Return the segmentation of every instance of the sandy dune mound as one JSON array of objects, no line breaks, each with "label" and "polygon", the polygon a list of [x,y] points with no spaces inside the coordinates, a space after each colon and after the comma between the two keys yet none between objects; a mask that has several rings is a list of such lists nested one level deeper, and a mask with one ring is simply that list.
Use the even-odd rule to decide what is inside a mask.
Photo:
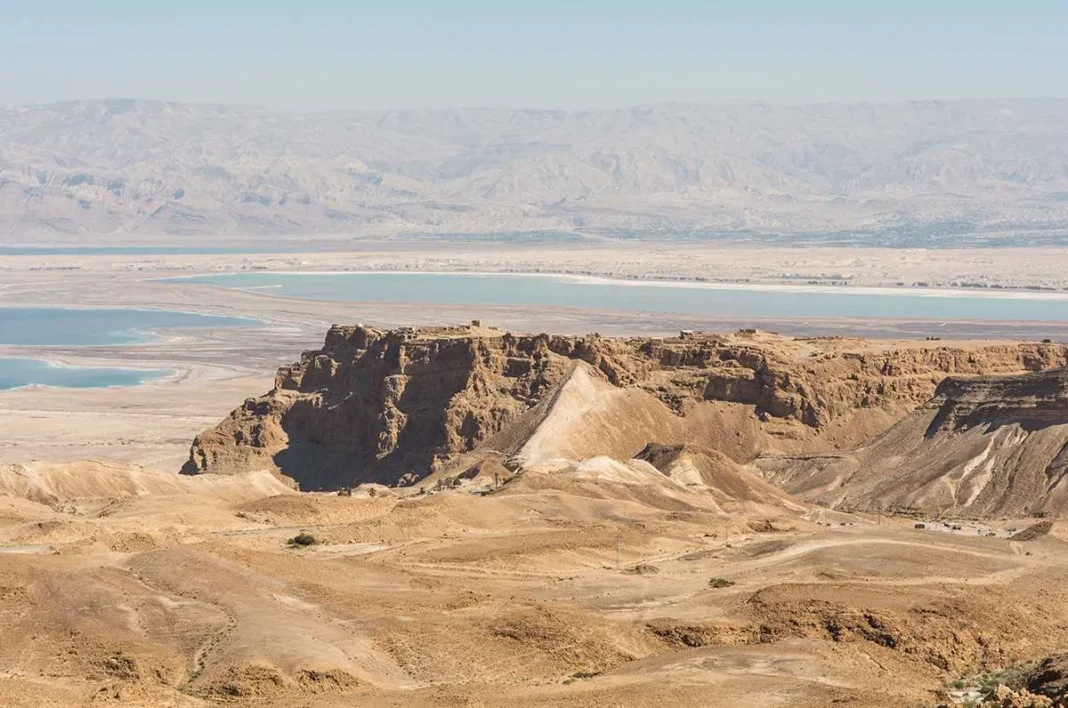
[{"label": "sandy dune mound", "polygon": [[539,493],[549,491],[580,498],[631,502],[650,509],[718,512],[722,511],[712,498],[702,495],[667,478],[645,461],[639,460],[620,461],[606,456],[599,456],[576,462],[559,459],[544,462],[524,469],[521,475],[504,488],[507,493]]},{"label": "sandy dune mound", "polygon": [[844,508],[910,508],[927,512],[982,516],[1021,516],[1039,512],[1063,514],[1068,506],[1068,369],[1015,376],[946,380],[933,399],[866,446],[847,453],[796,457],[767,457],[757,461],[769,479],[803,498],[822,501]]},{"label": "sandy dune mound", "polygon": [[476,451],[493,451],[517,465],[536,466],[549,463],[558,465],[560,460],[579,461],[597,457],[608,457],[622,461],[630,460],[651,443],[680,444],[691,442],[711,448],[721,448],[742,458],[751,456],[751,450],[763,444],[760,423],[749,410],[729,403],[698,401],[690,403],[685,414],[681,414],[652,392],[639,387],[618,388],[585,362],[576,362],[565,380],[537,404],[484,443]]},{"label": "sandy dune mound", "polygon": [[148,495],[196,494],[237,503],[272,495],[292,493],[293,490],[268,472],[253,472],[230,478],[220,477],[191,478],[134,466],[116,465],[89,461],[69,463],[34,462],[0,467],[0,496],[16,497],[46,504],[53,504],[84,499],[110,499]]},{"label": "sandy dune mound", "polygon": [[304,524],[348,523],[381,517],[389,512],[397,502],[395,498],[384,496],[369,498],[364,495],[356,497],[341,497],[323,494],[287,494],[257,499],[240,505],[236,508],[243,516],[257,521],[279,525]]},{"label": "sandy dune mound", "polygon": [[645,459],[618,460],[605,456],[598,456],[579,461],[556,459],[525,467],[492,498],[504,500],[515,494],[540,495],[550,492],[559,500],[572,500],[570,510],[562,516],[585,519],[588,511],[581,506],[588,500],[597,500],[598,518],[656,518],[656,512],[667,512],[722,525],[735,525],[742,529],[751,521],[758,526],[770,518],[782,519],[785,526],[796,526],[807,507],[727,459],[721,460],[725,470],[718,474],[708,469],[709,484],[702,480],[695,482],[681,473],[678,466],[665,465],[666,473]]},{"label": "sandy dune mound", "polygon": [[754,472],[740,465],[724,454],[712,449],[695,445],[666,445],[651,443],[637,455],[638,459],[646,461],[671,480],[688,488],[703,491],[711,495],[721,507],[731,509],[746,505],[760,505],[775,506],[796,511],[803,511],[806,507],[760,477]]}]

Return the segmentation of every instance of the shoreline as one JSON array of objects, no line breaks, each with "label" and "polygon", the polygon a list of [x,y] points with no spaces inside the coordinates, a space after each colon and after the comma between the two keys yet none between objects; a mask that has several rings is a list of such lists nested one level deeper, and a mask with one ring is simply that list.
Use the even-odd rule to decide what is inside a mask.
[{"label": "shoreline", "polygon": [[201,284],[255,294],[261,291],[283,287],[279,285],[262,285],[250,287],[236,287],[209,283],[207,279],[234,276],[354,276],[377,275],[471,277],[491,277],[512,276],[524,278],[541,278],[565,280],[580,284],[729,291],[801,293],[837,295],[848,294],[945,298],[968,297],[985,299],[1068,300],[1068,292],[1034,291],[1024,289],[942,288],[901,286],[799,285],[776,283],[733,283],[659,279],[624,278],[556,272],[437,270],[380,270],[326,270],[304,271],[282,270],[231,271],[183,275],[149,279],[149,281],[166,282],[201,279]]},{"label": "shoreline", "polygon": [[[11,310],[17,309],[28,310],[83,310],[106,311],[158,312],[191,315],[197,317],[215,317],[241,321],[235,324],[217,325],[206,329],[218,327],[249,327],[259,324],[270,324],[269,321],[245,315],[234,315],[175,308],[166,306],[130,305],[117,304],[112,306],[73,304],[28,305],[16,303],[10,304],[0,302],[0,310],[6,309]],[[163,327],[159,329],[200,329],[197,325]],[[143,331],[138,329],[124,330],[130,332]],[[165,279],[151,279],[152,280],[165,281],[169,279]]]},{"label": "shoreline", "polygon": [[35,382],[4,388],[0,386],[0,393],[29,390],[72,390],[131,389],[154,385],[173,384],[183,381],[192,374],[192,370],[176,367],[154,368],[144,365],[128,365],[116,366],[117,362],[100,364],[78,363],[70,359],[22,354],[12,356],[0,351],[0,362],[7,361],[41,363],[52,369],[84,372],[91,376],[93,372],[126,372],[141,376],[136,382],[124,384],[90,385],[75,386],[51,384]]}]

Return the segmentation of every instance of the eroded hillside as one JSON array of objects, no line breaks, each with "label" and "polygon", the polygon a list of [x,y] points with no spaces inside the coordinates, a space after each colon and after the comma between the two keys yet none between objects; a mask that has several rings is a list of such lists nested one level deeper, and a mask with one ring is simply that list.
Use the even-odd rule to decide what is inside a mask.
[{"label": "eroded hillside", "polygon": [[768,478],[806,499],[847,509],[886,510],[899,509],[939,515],[997,516],[1060,515],[1068,502],[1065,479],[1068,474],[1068,370],[1060,369],[1019,375],[947,379],[939,387],[932,399],[867,445],[854,450],[815,456],[766,456],[756,462]]}]

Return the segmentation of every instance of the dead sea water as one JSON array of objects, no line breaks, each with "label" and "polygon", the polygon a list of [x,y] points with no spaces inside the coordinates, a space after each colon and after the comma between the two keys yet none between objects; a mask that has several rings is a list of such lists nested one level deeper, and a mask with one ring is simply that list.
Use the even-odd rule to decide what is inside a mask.
[{"label": "dead sea water", "polygon": [[201,283],[286,297],[367,303],[561,307],[703,316],[781,318],[917,319],[943,321],[1015,321],[1068,322],[1068,294],[1020,293],[970,293],[909,289],[885,292],[866,290],[785,288],[732,285],[706,287],[696,284],[659,281],[613,281],[604,279],[506,274],[434,273],[254,273],[211,275],[173,279],[169,282]]}]

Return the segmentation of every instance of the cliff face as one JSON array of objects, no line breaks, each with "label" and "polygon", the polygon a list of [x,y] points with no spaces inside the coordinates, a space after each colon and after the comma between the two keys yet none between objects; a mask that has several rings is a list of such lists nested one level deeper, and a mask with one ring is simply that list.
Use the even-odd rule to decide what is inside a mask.
[{"label": "cliff face", "polygon": [[277,468],[310,488],[340,486],[358,479],[387,479],[391,481],[420,477],[452,455],[469,450],[528,408],[566,375],[568,360],[549,351],[547,339],[517,338],[504,335],[462,336],[447,330],[419,333],[403,330],[388,332],[362,327],[332,327],[321,350],[305,353],[301,362],[279,369],[273,390],[263,397],[248,400],[217,427],[196,437],[184,473],[227,473],[257,467]]},{"label": "cliff face", "polygon": [[930,438],[951,433],[962,433],[977,426],[1000,426],[1016,424],[1028,429],[1037,429],[1055,425],[1068,424],[1068,369],[1008,377],[981,377],[973,379],[949,378],[938,387],[935,397],[925,407],[937,411],[925,434]]},{"label": "cliff face", "polygon": [[[823,449],[862,442],[929,398],[946,375],[1033,371],[1066,365],[1066,351],[1059,345],[1023,344],[947,347],[921,343],[887,346],[852,340],[796,340],[760,334],[653,339],[513,335],[486,328],[444,328],[386,331],[361,326],[331,327],[322,349],[305,353],[300,362],[279,369],[272,392],[247,401],[220,424],[196,437],[183,472],[226,474],[264,468],[287,475],[307,489],[336,487],[367,480],[407,484],[440,468],[460,454],[489,446],[503,453],[521,451],[537,424],[530,418],[539,409],[542,423],[579,367],[586,378],[598,381],[598,412],[579,394],[568,395],[568,416],[556,412],[555,428],[586,422],[596,413],[605,423],[596,429],[598,437],[626,436],[614,441],[610,451],[638,451],[649,442],[681,443],[691,435],[743,462],[765,449]],[[595,439],[586,449],[602,454]],[[606,398],[602,393],[619,389],[620,396]]]}]

